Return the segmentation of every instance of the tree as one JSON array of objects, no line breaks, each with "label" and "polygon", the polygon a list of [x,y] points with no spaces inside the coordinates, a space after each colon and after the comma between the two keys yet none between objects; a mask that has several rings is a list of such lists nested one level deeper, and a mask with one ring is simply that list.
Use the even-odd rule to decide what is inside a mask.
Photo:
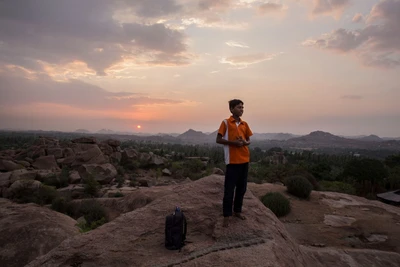
[{"label": "tree", "polygon": [[348,179],[353,179],[355,183],[358,187],[360,193],[365,194],[376,193],[377,189],[379,185],[383,185],[384,180],[388,177],[388,172],[384,165],[381,161],[374,159],[365,158],[363,159],[355,159],[349,162],[345,167],[343,174]]},{"label": "tree", "polygon": [[391,155],[385,158],[385,164],[391,168],[395,167],[396,166],[400,166],[400,153],[397,155]]}]

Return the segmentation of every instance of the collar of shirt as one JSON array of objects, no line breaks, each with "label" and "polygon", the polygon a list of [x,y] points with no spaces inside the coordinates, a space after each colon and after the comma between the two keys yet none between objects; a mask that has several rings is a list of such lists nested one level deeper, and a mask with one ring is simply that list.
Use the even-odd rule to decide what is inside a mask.
[{"label": "collar of shirt", "polygon": [[[230,116],[229,120],[231,121],[229,122],[234,122],[238,123],[234,117],[232,116]],[[239,123],[242,123],[242,119],[240,117],[239,119]]]}]

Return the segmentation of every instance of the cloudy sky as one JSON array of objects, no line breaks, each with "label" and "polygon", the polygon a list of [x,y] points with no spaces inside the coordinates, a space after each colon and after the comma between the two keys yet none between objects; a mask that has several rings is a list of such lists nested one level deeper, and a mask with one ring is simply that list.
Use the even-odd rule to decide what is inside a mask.
[{"label": "cloudy sky", "polygon": [[318,129],[340,135],[376,134],[382,137],[400,137],[400,0],[114,0],[2,0],[0,4],[0,128],[73,131],[80,128],[96,131],[103,128],[121,131],[156,133],[181,133],[191,128],[198,131],[211,132],[217,129],[222,119],[229,117],[228,100],[235,98],[244,100],[245,112],[243,116],[254,132],[285,132],[305,134]]}]

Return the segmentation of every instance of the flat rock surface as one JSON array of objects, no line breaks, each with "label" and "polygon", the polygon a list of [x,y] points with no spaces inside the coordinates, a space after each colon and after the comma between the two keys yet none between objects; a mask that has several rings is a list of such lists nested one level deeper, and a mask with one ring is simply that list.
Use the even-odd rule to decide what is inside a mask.
[{"label": "flat rock surface", "polygon": [[267,183],[263,184],[248,183],[248,187],[258,198],[269,192],[279,192],[290,199],[292,209],[288,215],[279,218],[284,224],[287,230],[290,234],[299,244],[307,246],[312,246],[316,244],[324,244],[325,247],[352,248],[364,248],[395,252],[400,253],[400,207],[390,205],[377,201],[370,200],[356,196],[333,192],[312,191],[309,200],[302,200],[287,193],[285,186]]}]

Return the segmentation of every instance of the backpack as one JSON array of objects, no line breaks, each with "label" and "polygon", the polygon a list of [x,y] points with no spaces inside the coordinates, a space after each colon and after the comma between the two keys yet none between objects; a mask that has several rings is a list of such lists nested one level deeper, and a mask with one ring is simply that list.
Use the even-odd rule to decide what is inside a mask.
[{"label": "backpack", "polygon": [[183,212],[177,207],[174,213],[166,216],[165,227],[165,247],[170,250],[180,250],[185,244],[187,229],[187,223],[186,218]]}]

